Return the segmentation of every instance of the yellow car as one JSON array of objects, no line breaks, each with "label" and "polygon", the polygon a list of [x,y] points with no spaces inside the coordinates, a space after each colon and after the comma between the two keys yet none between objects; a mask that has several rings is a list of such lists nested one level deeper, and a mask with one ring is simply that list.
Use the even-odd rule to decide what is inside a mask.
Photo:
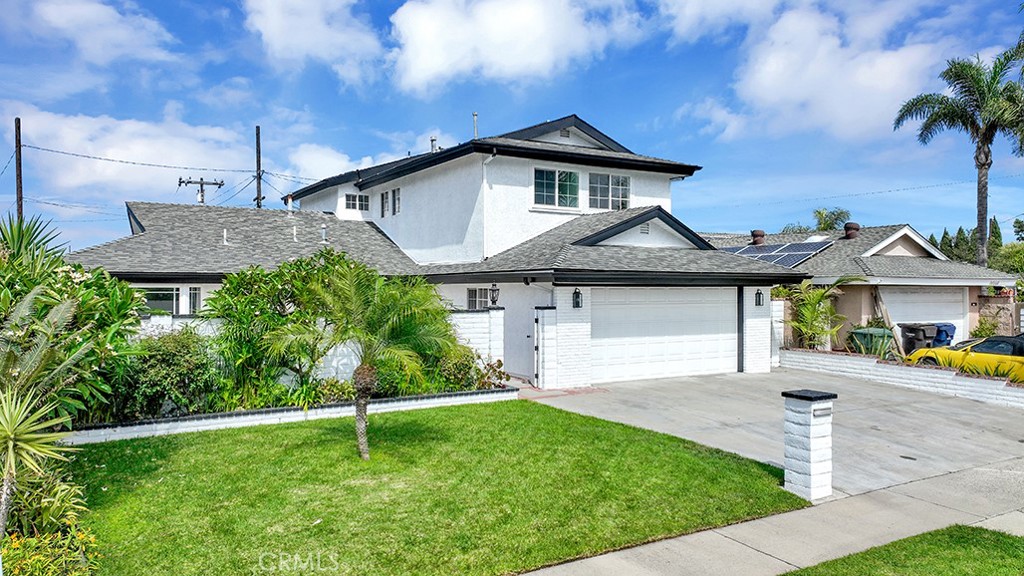
[{"label": "yellow car", "polygon": [[1018,337],[994,336],[989,338],[967,340],[952,346],[933,348],[924,348],[916,350],[908,356],[908,361],[914,364],[953,367],[969,373],[1004,377],[1008,377],[1017,382],[1024,381],[1024,338]]}]

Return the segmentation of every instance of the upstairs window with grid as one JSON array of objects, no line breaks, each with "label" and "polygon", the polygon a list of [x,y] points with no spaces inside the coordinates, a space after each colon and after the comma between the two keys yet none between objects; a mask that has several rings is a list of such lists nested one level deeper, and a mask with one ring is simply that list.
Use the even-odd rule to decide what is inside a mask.
[{"label": "upstairs window with grid", "polygon": [[347,209],[365,211],[369,211],[369,195],[361,194],[345,194],[345,208]]},{"label": "upstairs window with grid", "polygon": [[381,200],[380,209],[380,217],[383,218],[386,216],[388,209],[389,197],[389,193],[386,191],[380,194],[380,202]]},{"label": "upstairs window with grid", "polygon": [[401,203],[400,188],[396,188],[391,191],[391,212],[393,216],[401,212]]},{"label": "upstairs window with grid", "polygon": [[590,173],[590,208],[624,210],[629,208],[630,184],[630,178],[626,176]]},{"label": "upstairs window with grid", "polygon": [[579,176],[577,172],[556,170],[535,169],[535,204],[574,208],[578,207]]}]

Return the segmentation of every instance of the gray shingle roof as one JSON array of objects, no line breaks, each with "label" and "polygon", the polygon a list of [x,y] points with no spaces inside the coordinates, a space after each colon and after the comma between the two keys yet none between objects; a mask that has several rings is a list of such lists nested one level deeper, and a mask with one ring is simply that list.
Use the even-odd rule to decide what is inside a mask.
[{"label": "gray shingle roof", "polygon": [[426,274],[433,275],[485,273],[546,270],[565,271],[644,272],[698,275],[702,274],[761,275],[790,276],[796,282],[804,275],[789,269],[716,250],[627,246],[589,246],[576,243],[610,228],[642,216],[668,215],[661,208],[655,206],[585,215],[578,217],[479,263],[428,266]]},{"label": "gray shingle roof", "polygon": [[[780,244],[806,241],[809,236],[825,236],[827,240],[835,241],[832,245],[794,268],[817,277],[837,277],[845,275],[902,278],[1013,280],[1011,276],[1001,272],[970,264],[940,260],[935,258],[920,258],[897,256],[861,256],[877,245],[909,225],[903,224],[882,226],[863,227],[855,239],[845,239],[843,230],[789,234],[770,234],[765,236],[765,244]],[[750,235],[724,234],[704,234],[713,245],[720,247],[742,246],[750,243]]]},{"label": "gray shingle roof", "polygon": [[[287,259],[312,255],[325,246],[330,246],[386,274],[405,274],[415,271],[416,264],[372,223],[360,221],[343,221],[330,214],[308,211],[296,211],[290,216],[286,210],[260,210],[248,208],[129,202],[128,210],[145,230],[131,236],[71,253],[68,258],[87,267],[102,266],[113,274],[122,276],[220,274],[237,271],[252,265],[273,268]],[[321,228],[327,226],[327,244],[321,243]],[[227,230],[227,245],[224,244],[224,230]]]}]

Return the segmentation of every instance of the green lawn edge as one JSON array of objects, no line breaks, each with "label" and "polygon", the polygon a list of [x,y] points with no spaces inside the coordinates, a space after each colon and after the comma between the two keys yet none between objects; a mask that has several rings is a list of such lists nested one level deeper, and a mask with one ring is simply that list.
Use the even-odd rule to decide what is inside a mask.
[{"label": "green lawn edge", "polygon": [[781,489],[782,472],[776,468],[676,437],[520,400],[371,415],[371,460],[365,463],[356,457],[352,418],[250,427],[86,445],[70,465],[77,480],[86,486],[90,511],[82,519],[101,542],[102,574],[174,574],[253,573],[266,555],[317,560],[319,572],[371,574],[498,574],[519,572],[648,542],[801,508],[808,503]]},{"label": "green lawn edge", "polygon": [[800,570],[789,572],[787,576],[1018,576],[1024,573],[1024,538],[979,527],[956,525],[947,528],[918,535]]}]

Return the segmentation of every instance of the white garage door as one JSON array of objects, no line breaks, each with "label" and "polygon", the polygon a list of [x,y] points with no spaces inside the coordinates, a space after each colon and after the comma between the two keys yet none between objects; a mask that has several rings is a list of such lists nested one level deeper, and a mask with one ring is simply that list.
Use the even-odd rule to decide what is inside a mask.
[{"label": "white garage door", "polygon": [[735,288],[593,288],[591,293],[592,307],[592,382],[596,383],[638,379],[733,372],[737,371],[737,293]]},{"label": "white garage door", "polygon": [[966,323],[967,307],[965,289],[952,287],[880,287],[880,294],[893,323],[935,323],[940,322],[951,323],[956,326],[954,343],[967,338]]}]

